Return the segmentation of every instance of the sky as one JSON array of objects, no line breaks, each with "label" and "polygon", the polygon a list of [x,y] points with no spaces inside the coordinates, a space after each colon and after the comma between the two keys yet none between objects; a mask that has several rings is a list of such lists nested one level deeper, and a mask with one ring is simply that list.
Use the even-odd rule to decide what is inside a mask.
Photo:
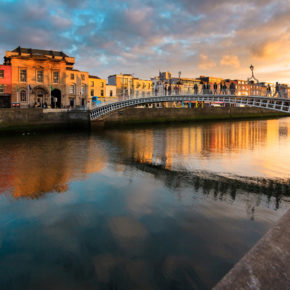
[{"label": "sky", "polygon": [[260,81],[278,81],[290,84],[290,0],[145,0],[48,0],[0,0],[0,55],[4,56],[6,50],[12,50],[20,45],[21,47],[60,50],[71,56],[76,57],[76,68],[104,78],[114,73],[132,73],[137,77],[148,79],[157,75],[159,71],[171,71],[175,77],[180,70],[182,77],[196,77],[203,75],[237,79],[246,79],[251,76],[249,65],[254,64],[256,78]]}]

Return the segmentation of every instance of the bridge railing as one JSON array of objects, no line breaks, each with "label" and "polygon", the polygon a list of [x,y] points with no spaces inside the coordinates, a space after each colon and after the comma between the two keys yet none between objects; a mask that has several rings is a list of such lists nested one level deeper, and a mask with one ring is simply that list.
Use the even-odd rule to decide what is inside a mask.
[{"label": "bridge railing", "polygon": [[[103,99],[105,100],[98,104],[92,103],[90,109],[92,109],[106,105],[112,104],[117,102],[135,99],[147,98],[154,97],[175,96],[219,96],[230,97],[243,98],[243,97],[247,98],[251,97],[252,98],[265,98],[269,99],[274,97],[272,96],[257,96],[255,95],[251,96],[245,95],[240,95],[233,93],[232,94],[229,90],[227,91],[223,91],[216,93],[212,93],[214,92],[206,90],[202,90],[200,91],[170,91],[172,92],[167,91],[149,92],[141,94],[135,93],[130,95],[124,96],[109,97],[108,99]],[[284,100],[288,100],[290,99],[286,99]]]}]

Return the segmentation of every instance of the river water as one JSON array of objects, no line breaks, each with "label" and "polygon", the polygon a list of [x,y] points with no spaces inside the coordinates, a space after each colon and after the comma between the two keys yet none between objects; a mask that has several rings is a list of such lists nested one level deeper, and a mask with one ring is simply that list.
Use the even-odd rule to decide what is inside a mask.
[{"label": "river water", "polygon": [[0,289],[208,289],[214,286],[227,272],[266,232],[289,208],[290,194],[290,117],[281,119],[226,122],[213,122],[165,126],[155,125],[148,127],[105,130],[97,133],[35,134],[0,138]]}]

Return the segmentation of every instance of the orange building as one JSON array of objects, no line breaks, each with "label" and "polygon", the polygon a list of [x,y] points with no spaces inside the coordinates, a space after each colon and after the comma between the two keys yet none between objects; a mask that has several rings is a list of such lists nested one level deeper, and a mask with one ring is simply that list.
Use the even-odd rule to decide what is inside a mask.
[{"label": "orange building", "polygon": [[78,71],[73,69],[75,62],[75,58],[68,56],[64,53],[59,51],[54,51],[23,48],[19,47],[11,51],[6,52],[5,62],[11,66],[12,74],[12,102],[19,103],[21,107],[65,107],[81,106],[87,103],[88,87],[88,73]]}]

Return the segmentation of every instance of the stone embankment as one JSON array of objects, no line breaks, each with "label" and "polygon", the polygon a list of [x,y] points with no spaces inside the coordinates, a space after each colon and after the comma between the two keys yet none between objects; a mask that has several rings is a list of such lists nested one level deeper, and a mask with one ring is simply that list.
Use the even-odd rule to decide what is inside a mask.
[{"label": "stone embankment", "polygon": [[88,111],[60,109],[0,109],[0,133],[17,132],[24,132],[32,130],[36,131],[43,130],[68,129],[89,129],[90,127],[109,126],[120,126],[134,124],[166,123],[187,122],[207,120],[218,120],[237,119],[278,117],[285,116],[286,114],[259,108],[219,107],[206,107],[204,108],[128,108],[113,113],[91,123]]},{"label": "stone embankment", "polygon": [[117,111],[98,120],[91,122],[97,126],[110,126],[134,124],[158,123],[179,122],[186,122],[208,120],[246,119],[247,118],[262,118],[286,116],[287,114],[259,108],[243,107],[205,107],[203,108],[128,108]]},{"label": "stone embankment", "polygon": [[275,290],[280,289],[290,289],[290,219],[290,209],[278,222],[274,227],[267,232],[264,236],[234,267],[213,289],[215,290],[250,289],[271,289]]},{"label": "stone embankment", "polygon": [[87,111],[69,111],[65,109],[0,109],[0,133],[17,132],[24,132],[32,130],[36,131],[43,130],[68,129],[89,128],[90,124],[89,119],[89,115]]}]

